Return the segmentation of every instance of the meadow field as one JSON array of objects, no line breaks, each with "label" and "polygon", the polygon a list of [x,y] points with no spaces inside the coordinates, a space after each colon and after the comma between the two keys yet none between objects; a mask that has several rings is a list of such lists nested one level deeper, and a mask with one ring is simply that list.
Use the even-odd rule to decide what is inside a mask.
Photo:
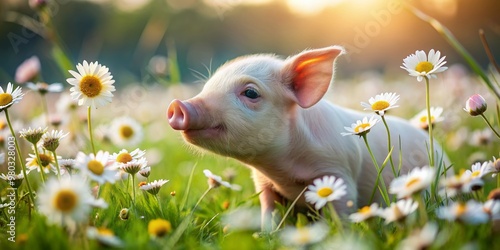
[{"label": "meadow field", "polygon": [[[337,60],[337,75],[324,98],[340,106],[366,112],[366,117],[376,117],[379,121],[376,125],[358,120],[345,125],[346,131],[371,145],[369,128],[383,125],[383,115],[400,117],[411,121],[413,125],[427,131],[430,139],[438,142],[451,161],[448,166],[438,161],[430,166],[415,166],[418,171],[393,173],[400,184],[387,183],[387,188],[372,188],[387,198],[384,203],[355,209],[352,214],[338,214],[330,203],[319,206],[317,202],[310,202],[308,212],[296,211],[293,200],[278,205],[273,214],[274,222],[271,230],[262,230],[259,194],[255,190],[250,168],[234,159],[217,155],[187,144],[179,132],[170,127],[166,114],[168,106],[173,99],[186,100],[200,92],[204,83],[222,62],[207,67],[207,72],[194,70],[191,74],[201,79],[187,83],[182,81],[183,64],[176,53],[177,46],[168,42],[168,56],[158,56],[138,70],[142,75],[133,81],[122,83],[133,74],[108,66],[107,60],[72,60],[71,54],[64,51],[61,40],[48,38],[53,47],[48,66],[36,57],[27,58],[12,66],[16,71],[2,70],[0,86],[0,190],[0,249],[341,249],[500,249],[500,219],[500,142],[499,73],[493,62],[482,68],[442,24],[423,15],[420,22],[435,29],[457,54],[440,61],[434,60],[448,56],[443,52],[434,58],[434,50],[416,47],[397,61],[397,65],[387,64],[383,71],[364,69],[353,74],[341,73],[351,57]],[[387,157],[375,165],[385,168],[398,167],[400,154],[398,145],[389,146]],[[316,182],[303,191],[316,193],[320,199],[338,199],[315,190]],[[423,54],[412,68],[407,56]],[[382,93],[394,93],[399,97],[389,106],[389,99]],[[377,109],[375,98],[388,104],[381,111]],[[57,31],[50,21],[45,20],[46,30]],[[39,6],[37,10],[42,21],[47,10]],[[500,48],[491,44],[484,53]],[[44,82],[48,72],[59,71],[47,77],[52,82]],[[331,194],[337,192],[336,188],[325,186]],[[445,177],[443,169],[449,169],[454,172]],[[367,111],[361,102],[370,103]],[[431,110],[438,110],[428,119]]]}]

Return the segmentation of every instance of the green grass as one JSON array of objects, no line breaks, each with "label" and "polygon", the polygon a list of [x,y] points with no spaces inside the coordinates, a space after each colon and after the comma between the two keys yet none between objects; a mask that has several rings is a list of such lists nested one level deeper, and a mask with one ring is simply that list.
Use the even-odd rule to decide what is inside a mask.
[{"label": "green grass", "polygon": [[[278,205],[274,215],[283,226],[271,232],[262,232],[258,229],[233,230],[224,223],[224,218],[238,209],[259,207],[258,195],[254,190],[250,170],[237,161],[225,157],[198,153],[188,148],[178,133],[169,129],[164,114],[165,107],[158,107],[168,90],[145,87],[142,96],[136,96],[119,88],[110,107],[94,110],[92,124],[95,130],[99,125],[107,126],[117,113],[140,117],[143,110],[151,110],[153,115],[141,123],[147,136],[139,145],[125,147],[130,151],[138,147],[143,150],[160,152],[160,160],[152,165],[151,175],[148,180],[167,179],[168,183],[163,186],[158,194],[160,206],[154,196],[141,190],[126,180],[100,186],[100,195],[110,206],[106,209],[93,209],[88,218],[88,222],[80,224],[75,234],[71,234],[63,227],[47,223],[46,217],[33,207],[29,216],[27,189],[25,183],[19,188],[20,198],[15,207],[16,231],[16,243],[8,241],[8,226],[10,216],[8,208],[0,209],[0,249],[104,249],[109,248],[96,241],[87,239],[85,229],[90,226],[109,228],[122,241],[124,249],[284,249],[293,248],[279,238],[283,228],[296,227],[305,227],[318,221],[325,223],[329,228],[326,238],[319,243],[305,248],[315,247],[329,249],[393,249],[425,224],[425,217],[439,226],[439,232],[430,249],[458,249],[465,247],[484,249],[500,249],[500,240],[497,236],[500,231],[499,220],[478,225],[471,225],[457,221],[449,222],[436,218],[435,209],[447,203],[443,199],[431,200],[428,193],[423,194],[425,216],[416,211],[402,221],[387,224],[379,217],[360,223],[352,223],[344,216],[339,217],[327,207],[320,212],[312,210],[297,212],[290,202]],[[473,154],[481,153],[480,161],[491,160],[493,156],[498,157],[500,142],[496,137],[486,145],[469,145],[470,137],[458,143],[453,141],[464,132],[459,128],[475,129],[486,127],[480,118],[471,118],[461,110],[466,99],[461,96],[445,107],[451,119],[435,126],[435,137],[443,146],[452,161],[455,172],[470,168]],[[401,94],[400,107],[393,113],[406,119],[424,106],[423,86],[412,79],[405,82],[388,83],[383,91],[390,91]],[[24,128],[41,113],[37,93],[31,91],[20,103],[13,106],[11,114]],[[232,182],[242,186],[242,191],[235,191],[222,187],[211,190],[203,196],[209,187],[203,169],[208,169],[220,176],[228,169],[233,169],[236,174]],[[91,147],[87,138],[86,123],[61,128],[83,139],[83,144],[71,141],[81,152],[90,153]],[[354,79],[345,84],[334,88],[359,94],[359,99],[350,97],[350,103],[339,103],[360,110],[359,102],[365,100],[365,89],[358,86]],[[173,227],[165,237],[155,238],[148,233],[148,222],[158,218],[168,220]],[[484,202],[490,190],[498,187],[497,180],[487,177],[485,186],[479,191],[459,196],[457,200],[464,201],[474,199]],[[450,88],[438,80],[431,85],[432,105],[444,105],[440,100],[448,100]],[[96,149],[113,153],[123,149],[108,141],[96,139]],[[64,73],[69,66],[63,50],[56,49],[55,57]],[[29,179],[35,192],[44,186],[35,170],[29,174]],[[175,57],[171,57],[172,79],[180,81]],[[17,135],[22,147],[24,160],[31,151],[29,146]],[[0,180],[1,198],[5,198],[9,191],[7,183]],[[129,208],[128,220],[119,219],[119,213],[124,208]],[[471,85],[469,90],[484,94],[487,89]],[[493,122],[496,115],[491,107],[486,116]],[[132,204],[132,187],[136,192],[136,204]],[[169,50],[175,53],[175,48],[169,43]],[[338,91],[340,98],[346,91]],[[76,156],[63,154],[64,158]],[[254,220],[260,221],[260,216],[255,216]],[[149,107],[138,109],[148,103]]]}]

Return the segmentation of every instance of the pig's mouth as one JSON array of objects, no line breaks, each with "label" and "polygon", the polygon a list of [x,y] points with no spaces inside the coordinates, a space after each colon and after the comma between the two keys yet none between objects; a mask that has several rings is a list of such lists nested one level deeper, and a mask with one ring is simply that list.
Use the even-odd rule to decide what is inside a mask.
[{"label": "pig's mouth", "polygon": [[225,126],[221,124],[218,125],[206,128],[195,129],[191,129],[183,130],[182,132],[186,138],[190,141],[194,139],[195,140],[199,138],[211,138],[220,137],[220,134],[224,132],[225,130]]}]

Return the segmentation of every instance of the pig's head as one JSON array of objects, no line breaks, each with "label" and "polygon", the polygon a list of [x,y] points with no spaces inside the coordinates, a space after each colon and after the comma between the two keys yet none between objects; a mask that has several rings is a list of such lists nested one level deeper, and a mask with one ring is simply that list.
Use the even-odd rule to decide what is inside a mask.
[{"label": "pig's head", "polygon": [[201,92],[196,96],[185,101],[173,100],[168,108],[167,115],[170,126],[174,129],[180,130],[186,141],[200,147],[219,154],[236,158],[245,162],[250,163],[256,159],[264,158],[268,155],[284,153],[286,146],[294,140],[295,112],[301,108],[306,109],[316,104],[324,95],[328,89],[334,72],[334,61],[343,51],[343,47],[333,46],[327,48],[305,51],[287,59],[283,60],[271,55],[252,55],[237,58],[220,67],[207,82]]}]

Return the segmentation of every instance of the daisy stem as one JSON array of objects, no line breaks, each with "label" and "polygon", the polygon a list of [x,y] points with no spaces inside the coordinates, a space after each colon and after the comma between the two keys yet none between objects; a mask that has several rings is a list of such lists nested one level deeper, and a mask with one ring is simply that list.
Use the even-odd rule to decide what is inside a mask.
[{"label": "daisy stem", "polygon": [[498,138],[500,139],[500,134],[497,132],[489,121],[484,115],[485,114],[480,114],[483,119],[487,124],[490,128],[495,134],[497,137]]},{"label": "daisy stem", "polygon": [[202,195],[197,202],[193,208],[192,213],[194,213],[196,209],[201,202],[204,198],[209,192],[210,191],[214,188],[210,187],[202,194]]},{"label": "daisy stem", "polygon": [[[392,148],[391,141],[391,136],[389,128],[384,115],[382,115],[381,118],[383,122],[387,132],[388,144],[388,152],[391,152],[391,146]],[[398,173],[396,173],[396,172],[393,161],[392,157],[392,153],[389,157],[390,162],[392,171],[393,171],[394,177],[397,177]]]},{"label": "daisy stem", "polygon": [[60,168],[57,158],[57,154],[56,154],[55,150],[53,151],[52,152],[54,159],[56,167],[58,179],[60,180],[61,179]]},{"label": "daisy stem", "polygon": [[16,150],[18,156],[18,160],[21,167],[22,172],[27,185],[29,194],[30,204],[28,207],[29,214],[31,215],[31,207],[34,206],[34,202],[33,193],[28,177],[26,172],[26,168],[23,162],[22,157],[21,151],[15,133],[11,124],[10,118],[9,116],[8,109],[4,110],[7,122],[11,133],[14,139],[14,142]]},{"label": "daisy stem", "polygon": [[48,109],[47,101],[45,97],[45,94],[40,94],[41,98],[42,106],[42,110],[45,116],[46,127],[47,125],[47,128],[50,124]]},{"label": "daisy stem", "polygon": [[[432,119],[430,107],[430,86],[428,77],[424,77],[426,82],[426,99],[427,119],[428,124],[429,142],[429,150],[430,148],[429,157],[429,162],[431,167],[435,167],[434,162],[434,148],[432,126]],[[438,175],[441,173],[437,173]]]},{"label": "daisy stem", "polygon": [[38,149],[36,143],[34,143],[33,146],[34,146],[34,150],[37,161],[37,163],[40,169],[40,172],[42,183],[45,183],[44,168],[42,164],[43,164],[39,156],[39,154]]},{"label": "daisy stem", "polygon": [[136,196],[135,185],[135,174],[131,174],[132,178],[132,184],[133,200],[133,205],[135,209]]},{"label": "daisy stem", "polygon": [[424,226],[428,219],[427,216],[426,205],[422,195],[420,194],[415,194],[414,196],[415,198],[419,204],[419,211],[420,225]]},{"label": "daisy stem", "polygon": [[96,155],[96,152],[94,144],[93,136],[92,132],[91,117],[91,106],[88,106],[87,115],[88,128],[90,141],[94,155]]},{"label": "daisy stem", "polygon": [[330,212],[330,214],[334,223],[335,223],[338,233],[340,233],[342,236],[344,232],[342,223],[339,216],[334,207],[332,203],[333,202],[328,202],[327,205]]},{"label": "daisy stem", "polygon": [[[366,133],[362,135],[363,138],[368,151],[375,166],[377,171],[377,178],[375,182],[375,183],[369,203],[372,203],[376,188],[379,187],[379,190],[387,205],[391,204],[390,203],[390,202],[385,184],[383,177],[381,179],[381,172],[382,172],[379,166],[375,157],[374,156],[367,139]],[[382,185],[382,187],[379,186],[379,180],[381,181]]]},{"label": "daisy stem", "polygon": [[163,218],[164,216],[165,218],[164,213],[162,207],[162,206],[159,199],[158,194],[154,195],[159,207],[159,209]]}]

